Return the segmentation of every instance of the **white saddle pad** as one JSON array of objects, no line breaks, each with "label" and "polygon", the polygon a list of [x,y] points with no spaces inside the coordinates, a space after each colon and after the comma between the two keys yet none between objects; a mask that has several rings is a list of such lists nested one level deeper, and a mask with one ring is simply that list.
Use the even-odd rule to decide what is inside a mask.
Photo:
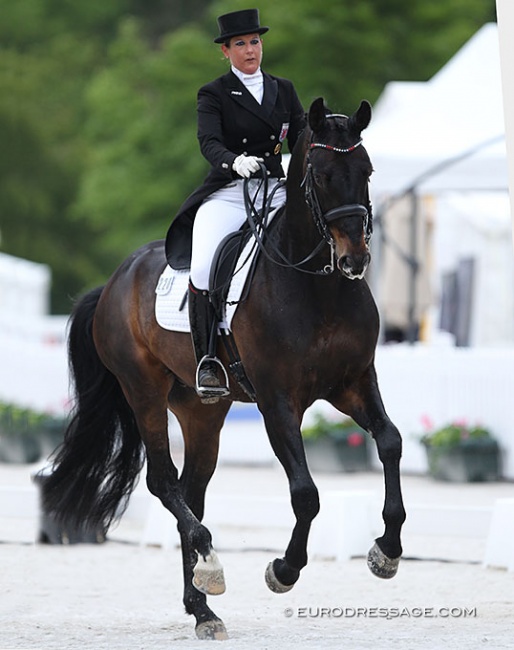
[{"label": "white saddle pad", "polygon": [[[155,313],[158,324],[165,329],[182,332],[189,332],[190,328],[187,301],[185,297],[188,290],[189,270],[175,270],[167,265],[160,277],[155,291],[156,295]],[[251,252],[256,242],[251,237],[243,251],[236,267],[237,271],[232,280],[229,291],[225,317],[220,326],[230,330],[233,317],[237,308],[237,302],[241,297],[255,251]]]},{"label": "white saddle pad", "polygon": [[[155,313],[158,324],[165,329],[181,332],[189,332],[190,328],[187,301],[185,297],[188,290],[189,269],[176,271],[167,265],[160,277],[155,291],[156,295]],[[244,288],[257,248],[254,238],[250,237],[238,260],[235,273],[232,279],[225,308],[224,320],[220,324],[221,328],[231,330],[231,324]],[[274,218],[282,206],[277,206],[270,213],[268,217],[268,226]]]}]

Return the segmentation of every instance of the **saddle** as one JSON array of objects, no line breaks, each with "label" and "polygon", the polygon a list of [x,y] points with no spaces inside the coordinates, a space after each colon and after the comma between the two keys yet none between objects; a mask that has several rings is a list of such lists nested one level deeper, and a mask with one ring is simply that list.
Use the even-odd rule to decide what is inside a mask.
[{"label": "saddle", "polygon": [[[217,335],[219,333],[227,351],[229,359],[228,368],[236,380],[252,401],[256,401],[255,391],[244,370],[231,330],[230,323],[238,305],[246,300],[261,252],[270,258],[263,245],[278,221],[278,216],[285,210],[285,205],[271,208],[273,198],[277,189],[284,185],[278,183],[268,196],[267,189],[266,171],[263,165],[264,201],[262,210],[255,210],[255,198],[261,187],[252,199],[246,181],[244,187],[244,196],[247,220],[241,229],[225,237],[218,246],[212,263],[209,278],[209,297],[215,313],[212,331],[209,340],[206,358],[216,359]],[[187,332],[190,328],[185,307],[188,295],[187,283],[190,269],[167,266],[161,274],[156,290],[155,314],[157,322],[166,329]]]},{"label": "saddle", "polygon": [[[224,320],[224,315],[227,302],[230,285],[234,276],[237,271],[236,267],[239,259],[243,251],[251,236],[251,232],[247,224],[244,224],[241,229],[226,236],[220,243],[214,256],[210,272],[209,281],[209,294],[212,303],[218,316],[220,316],[220,323]],[[248,286],[254,273],[258,251],[254,257],[248,275]],[[244,294],[239,301],[242,302],[245,298]],[[252,253],[247,256],[250,257]]]}]

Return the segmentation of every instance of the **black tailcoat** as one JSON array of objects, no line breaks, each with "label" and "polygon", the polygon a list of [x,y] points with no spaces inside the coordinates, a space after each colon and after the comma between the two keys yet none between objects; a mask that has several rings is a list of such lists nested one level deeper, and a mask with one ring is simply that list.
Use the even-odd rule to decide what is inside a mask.
[{"label": "black tailcoat", "polygon": [[190,267],[192,230],[197,209],[207,196],[239,177],[231,168],[236,157],[241,154],[262,157],[271,177],[282,178],[284,174],[281,163],[282,142],[287,140],[290,153],[305,125],[305,113],[291,81],[263,73],[264,91],[262,104],[259,104],[235,74],[230,72],[202,87],[198,93],[197,109],[198,117],[198,136],[201,152],[212,166],[202,185],[189,196],[179,210],[167,233],[166,242],[166,256],[171,266],[176,269],[185,269]]}]

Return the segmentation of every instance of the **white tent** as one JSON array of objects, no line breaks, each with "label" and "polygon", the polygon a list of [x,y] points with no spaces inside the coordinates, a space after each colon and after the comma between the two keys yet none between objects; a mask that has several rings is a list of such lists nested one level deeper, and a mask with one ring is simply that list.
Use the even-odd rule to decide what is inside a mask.
[{"label": "white tent", "polygon": [[[508,194],[508,176],[497,24],[485,24],[455,55],[444,67],[427,82],[390,82],[375,105],[373,120],[365,135],[365,144],[375,168],[371,186],[376,213],[382,216],[382,234],[412,259],[422,263],[417,276],[404,262],[399,264],[394,245],[382,247],[378,255],[382,259],[376,286],[386,321],[397,307],[392,323],[403,313],[403,320],[409,319],[409,330],[416,322],[412,320],[413,309],[426,312],[426,296],[419,282],[424,279],[430,283],[430,292],[434,298],[432,328],[437,325],[442,276],[454,271],[463,260],[472,258],[474,265],[473,293],[469,307],[469,341],[471,345],[491,345],[514,342],[514,308],[512,292],[505,290],[514,277]],[[436,197],[430,202],[431,213],[428,217],[419,211],[401,220],[401,204],[394,200],[412,189],[419,196]],[[496,310],[487,309],[487,299],[495,296]],[[428,237],[424,243],[414,242],[422,233]],[[501,286],[501,295],[492,290]]]},{"label": "white tent", "polygon": [[491,23],[483,26],[457,53],[444,67],[427,82],[390,82],[375,105],[372,123],[365,133],[365,145],[372,159],[375,170],[372,180],[373,194],[377,196],[400,193],[415,185],[426,192],[438,192],[444,190],[507,190],[508,181],[497,24]]}]

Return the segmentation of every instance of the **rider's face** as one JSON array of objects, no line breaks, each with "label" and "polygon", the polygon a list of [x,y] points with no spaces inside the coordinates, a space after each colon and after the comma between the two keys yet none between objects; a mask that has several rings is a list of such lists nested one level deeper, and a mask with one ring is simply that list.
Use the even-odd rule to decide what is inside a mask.
[{"label": "rider's face", "polygon": [[237,36],[230,39],[228,48],[224,43],[221,48],[226,58],[228,58],[233,66],[245,74],[252,74],[258,70],[262,60],[262,40],[258,34],[248,34],[250,35]]}]

